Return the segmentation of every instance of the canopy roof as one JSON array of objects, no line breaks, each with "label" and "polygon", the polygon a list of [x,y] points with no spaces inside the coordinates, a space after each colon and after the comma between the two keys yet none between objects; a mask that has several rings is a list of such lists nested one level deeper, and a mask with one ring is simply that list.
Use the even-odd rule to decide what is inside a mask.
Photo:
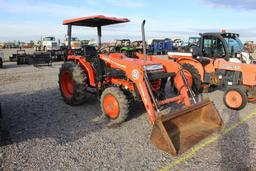
[{"label": "canopy roof", "polygon": [[79,18],[69,19],[63,21],[63,25],[71,25],[82,26],[95,27],[109,25],[128,22],[130,21],[126,18],[124,18],[108,17],[101,15],[97,15],[95,16],[91,16]]}]

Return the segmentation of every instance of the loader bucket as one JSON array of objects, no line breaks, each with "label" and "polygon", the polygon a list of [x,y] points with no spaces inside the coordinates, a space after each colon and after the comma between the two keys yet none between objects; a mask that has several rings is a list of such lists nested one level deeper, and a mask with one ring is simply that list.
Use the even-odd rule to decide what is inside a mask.
[{"label": "loader bucket", "polygon": [[184,109],[181,111],[172,112],[167,114],[161,115],[158,117],[153,127],[151,135],[151,141],[157,148],[175,156],[184,152],[211,134],[220,130],[223,126],[223,122],[217,110],[212,102],[208,100],[199,103],[187,109]]}]

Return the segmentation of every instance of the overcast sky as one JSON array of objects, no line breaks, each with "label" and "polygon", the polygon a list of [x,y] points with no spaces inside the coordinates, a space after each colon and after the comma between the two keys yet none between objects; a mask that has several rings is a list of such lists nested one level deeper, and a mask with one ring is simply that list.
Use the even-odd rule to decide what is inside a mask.
[{"label": "overcast sky", "polygon": [[[39,38],[44,35],[53,35],[63,40],[66,33],[66,26],[62,26],[62,21],[66,19],[91,15],[103,15],[129,18],[131,22],[124,24],[109,26],[103,28],[103,40],[119,39],[120,38],[140,39],[140,25],[143,19],[146,19],[146,38],[161,37],[179,37],[186,38],[193,35],[198,35],[199,32],[218,31],[223,28],[231,32],[238,32],[243,40],[252,40],[256,41],[256,24],[255,20],[256,12],[256,0],[185,0],[173,1],[139,0],[57,0],[53,1],[47,0],[0,0],[0,41],[20,39],[24,41],[41,39]],[[73,30],[74,36],[78,36],[81,39],[88,39],[95,38],[96,32],[93,28],[77,27]]]}]

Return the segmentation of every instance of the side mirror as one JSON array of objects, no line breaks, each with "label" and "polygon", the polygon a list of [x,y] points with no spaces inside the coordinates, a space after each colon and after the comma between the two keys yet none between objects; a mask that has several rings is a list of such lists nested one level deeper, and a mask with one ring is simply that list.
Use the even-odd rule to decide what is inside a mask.
[{"label": "side mirror", "polygon": [[192,54],[192,57],[195,58],[199,56],[201,56],[200,48],[197,46],[191,46],[189,50]]}]

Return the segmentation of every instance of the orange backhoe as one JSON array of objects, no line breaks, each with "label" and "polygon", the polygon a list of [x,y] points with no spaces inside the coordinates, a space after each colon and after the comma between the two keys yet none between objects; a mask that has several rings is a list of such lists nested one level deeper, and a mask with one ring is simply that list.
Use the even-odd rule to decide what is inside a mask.
[{"label": "orange backhoe", "polygon": [[[101,53],[101,27],[107,25],[127,22],[130,20],[123,18],[116,18],[99,15],[73,19],[68,20],[64,20],[63,24],[68,26],[68,40],[69,50],[67,58],[60,68],[59,79],[59,85],[61,94],[65,102],[70,105],[78,105],[84,103],[89,92],[93,89],[99,97],[103,114],[109,121],[109,126],[122,123],[128,116],[130,103],[137,100],[142,101],[149,116],[150,122],[153,126],[151,137],[152,143],[158,148],[173,155],[179,154],[185,151],[209,135],[221,129],[223,122],[213,103],[207,100],[196,103],[195,98],[192,102],[189,96],[193,97],[193,93],[191,89],[192,81],[192,77],[190,73],[183,70],[180,64],[172,62],[170,66],[161,61],[152,61],[144,59],[139,59],[129,58],[120,53],[105,54]],[[97,27],[98,33],[98,49],[91,46],[84,46],[81,51],[72,51],[70,44],[72,26],[80,26]],[[165,94],[165,83],[163,83],[165,79],[170,79],[174,80],[175,87],[179,92],[179,96],[166,98],[161,94]],[[171,111],[170,103],[175,103],[180,104],[180,109]]]}]

